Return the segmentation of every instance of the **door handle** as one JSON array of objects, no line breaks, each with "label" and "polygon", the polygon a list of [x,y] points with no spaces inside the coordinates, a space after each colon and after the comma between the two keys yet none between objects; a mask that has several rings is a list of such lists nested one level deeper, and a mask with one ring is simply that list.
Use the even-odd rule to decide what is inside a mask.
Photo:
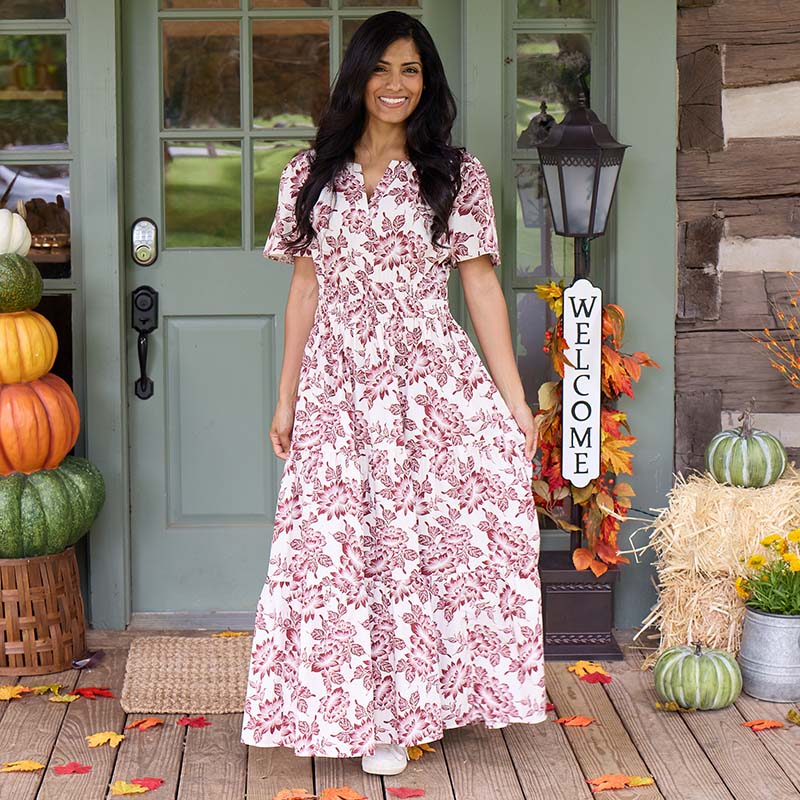
[{"label": "door handle", "polygon": [[133,290],[131,295],[132,303],[131,311],[132,319],[132,326],[138,333],[137,347],[140,372],[140,376],[135,382],[135,394],[141,399],[149,399],[153,394],[153,382],[147,375],[148,335],[158,327],[158,292],[150,286],[142,285]]}]

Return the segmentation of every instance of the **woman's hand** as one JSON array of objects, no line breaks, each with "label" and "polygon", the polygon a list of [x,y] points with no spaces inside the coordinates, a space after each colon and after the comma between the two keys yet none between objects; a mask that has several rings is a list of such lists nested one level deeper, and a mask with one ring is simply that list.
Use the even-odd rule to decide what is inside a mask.
[{"label": "woman's hand", "polygon": [[524,402],[510,409],[512,415],[526,438],[525,449],[525,455],[528,460],[532,460],[538,448],[538,421],[534,416],[527,402]]},{"label": "woman's hand", "polygon": [[288,453],[290,444],[294,421],[295,406],[293,402],[279,400],[274,413],[269,433],[270,439],[276,456],[284,460],[288,459]]}]

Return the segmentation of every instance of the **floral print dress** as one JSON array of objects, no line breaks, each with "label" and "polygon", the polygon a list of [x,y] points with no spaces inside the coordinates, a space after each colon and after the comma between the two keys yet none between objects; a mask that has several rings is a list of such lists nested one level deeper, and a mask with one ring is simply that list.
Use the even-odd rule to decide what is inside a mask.
[{"label": "floral print dress", "polygon": [[[430,243],[431,209],[420,197],[413,162],[392,160],[368,200],[360,165],[351,161],[321,194],[312,214],[317,236],[301,254],[313,257],[319,286],[317,309],[302,358],[291,442],[280,484],[266,581],[258,602],[241,737],[247,745],[292,747],[297,756],[353,757],[373,753],[376,742],[409,745],[442,739],[444,729],[480,722],[493,729],[512,722],[537,723],[546,719],[538,527],[531,487],[532,465],[524,453],[525,438],[467,335],[448,310],[448,272],[461,261],[488,253],[495,268],[500,264],[489,180],[479,159],[466,152],[462,166],[462,187],[452,208],[446,249]],[[267,258],[293,264],[285,244],[294,227],[294,201],[307,176],[312,150],[293,156],[281,174],[277,212],[263,252]]]}]

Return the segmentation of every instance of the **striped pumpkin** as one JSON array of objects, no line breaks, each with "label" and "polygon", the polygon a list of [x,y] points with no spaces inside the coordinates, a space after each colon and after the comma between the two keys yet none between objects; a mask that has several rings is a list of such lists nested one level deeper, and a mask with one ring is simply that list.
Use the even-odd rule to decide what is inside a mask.
[{"label": "striped pumpkin", "polygon": [[740,428],[720,432],[713,437],[706,450],[705,457],[706,469],[718,482],[740,487],[762,487],[770,485],[781,477],[787,465],[787,453],[782,443],[770,433],[752,428],[750,416],[747,412],[742,417],[743,423]]},{"label": "striped pumpkin", "polygon": [[695,642],[690,646],[673,646],[664,651],[657,661],[654,670],[655,690],[661,702],[674,702],[682,708],[695,708],[701,710],[721,709],[730,706],[738,697],[742,688],[742,678],[740,668],[734,657],[728,651],[712,649],[703,650],[700,643]]}]

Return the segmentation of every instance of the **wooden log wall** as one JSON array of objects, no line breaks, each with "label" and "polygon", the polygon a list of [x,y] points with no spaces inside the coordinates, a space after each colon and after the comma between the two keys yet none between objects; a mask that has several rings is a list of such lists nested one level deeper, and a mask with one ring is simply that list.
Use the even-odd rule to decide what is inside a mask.
[{"label": "wooden log wall", "polygon": [[678,0],[678,41],[679,119],[677,167],[678,245],[678,285],[676,329],[676,413],[675,470],[685,472],[703,467],[703,454],[708,441],[719,429],[736,426],[738,412],[750,398],[755,398],[756,424],[780,436],[796,460],[800,454],[800,394],[770,365],[766,351],[750,338],[764,329],[782,331],[775,306],[786,309],[794,281],[786,272],[800,269],[800,0]]}]

